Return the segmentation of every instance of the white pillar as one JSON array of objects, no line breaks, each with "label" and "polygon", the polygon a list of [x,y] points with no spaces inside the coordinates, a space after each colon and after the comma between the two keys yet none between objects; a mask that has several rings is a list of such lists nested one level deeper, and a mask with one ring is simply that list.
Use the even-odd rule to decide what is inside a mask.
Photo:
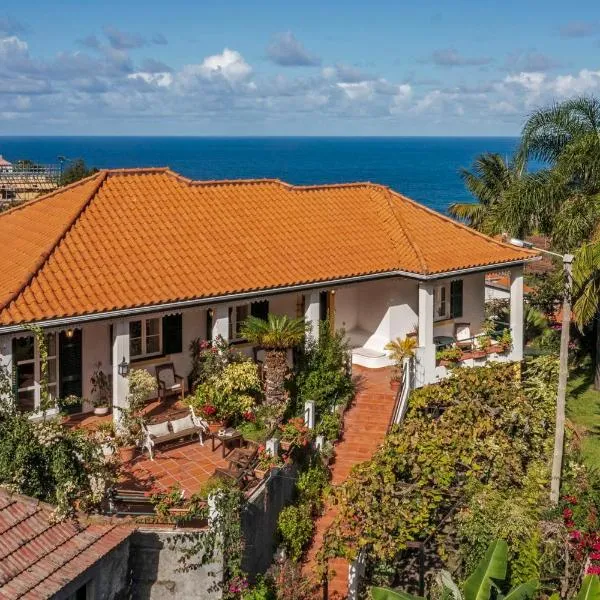
[{"label": "white pillar", "polygon": [[129,329],[129,323],[125,321],[119,321],[113,324],[112,357],[112,388],[113,410],[113,419],[116,425],[120,422],[122,412],[118,409],[128,407],[129,382],[128,377],[124,377],[119,374],[119,364],[124,361],[130,364]]},{"label": "white pillar", "polygon": [[305,413],[304,417],[305,425],[310,429],[315,429],[315,405],[314,401],[305,401]]},{"label": "white pillar", "polygon": [[510,329],[512,340],[512,350],[510,356],[511,360],[515,361],[519,361],[523,359],[523,346],[524,342],[523,325],[523,315],[524,311],[523,298],[523,267],[517,267],[511,270],[510,277]]},{"label": "white pillar", "polygon": [[418,377],[417,386],[421,386],[435,381],[436,357],[436,351],[433,339],[434,303],[433,284],[429,283],[419,283],[419,296],[418,342],[419,346],[417,355],[418,357]]},{"label": "white pillar", "polygon": [[[11,387],[12,390],[12,338],[9,336],[0,336],[0,365],[4,368],[6,376],[10,379]],[[7,397],[0,397],[0,402],[8,402],[12,403],[14,400],[13,395],[9,393]]]},{"label": "white pillar", "polygon": [[360,588],[361,580],[363,578],[365,570],[365,556],[363,551],[361,550],[355,560],[351,561],[348,568],[348,593],[347,600],[358,600]]},{"label": "white pillar", "polygon": [[229,307],[223,304],[215,305],[213,312],[213,323],[212,338],[214,342],[219,335],[227,342],[229,339]]},{"label": "white pillar", "polygon": [[278,456],[279,452],[279,439],[277,438],[271,438],[266,441],[266,449],[265,447],[266,453],[267,453],[271,456]]},{"label": "white pillar", "polygon": [[318,291],[315,291],[305,295],[305,320],[309,325],[307,332],[307,339],[311,338],[317,342],[319,338],[320,308],[320,295]]}]

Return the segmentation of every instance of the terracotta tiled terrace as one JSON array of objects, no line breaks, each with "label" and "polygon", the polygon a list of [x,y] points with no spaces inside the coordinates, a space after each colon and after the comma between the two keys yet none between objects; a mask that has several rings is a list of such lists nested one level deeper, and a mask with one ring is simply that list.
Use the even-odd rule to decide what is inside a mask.
[{"label": "terracotta tiled terrace", "polygon": [[[133,461],[123,464],[122,473],[118,487],[147,491],[163,491],[177,483],[185,492],[186,497],[200,490],[218,467],[227,467],[227,462],[222,456],[222,448],[217,444],[213,452],[210,440],[205,440],[203,446],[198,443],[198,438],[188,439],[155,447],[154,461],[150,460],[147,452],[137,455]],[[159,422],[189,413],[188,409],[180,403],[161,403],[157,401],[148,404],[144,411],[155,422]],[[83,427],[93,429],[101,422],[111,421],[112,416],[74,415],[66,419],[67,426]]]},{"label": "terracotta tiled terrace", "polygon": [[[337,486],[348,477],[353,466],[367,460],[375,453],[385,437],[394,408],[395,396],[389,385],[391,370],[387,368],[373,370],[354,366],[353,371],[357,376],[357,393],[351,407],[345,415],[343,437],[336,447],[336,458],[332,470],[332,483]],[[336,509],[330,506],[325,509],[323,514],[317,521],[312,545],[307,555],[303,570],[307,577],[313,577],[316,564],[316,556],[322,544],[324,535],[336,516]],[[337,559],[329,562],[329,572],[336,572],[328,585],[329,598],[345,598],[347,594],[348,563],[343,559]]]}]

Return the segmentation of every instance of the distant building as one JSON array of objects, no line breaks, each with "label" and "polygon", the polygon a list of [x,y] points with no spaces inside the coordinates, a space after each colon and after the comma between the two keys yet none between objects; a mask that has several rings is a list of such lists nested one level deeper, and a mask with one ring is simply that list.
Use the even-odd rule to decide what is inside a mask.
[{"label": "distant building", "polygon": [[12,172],[13,170],[13,165],[1,155],[0,156],[0,172]]}]

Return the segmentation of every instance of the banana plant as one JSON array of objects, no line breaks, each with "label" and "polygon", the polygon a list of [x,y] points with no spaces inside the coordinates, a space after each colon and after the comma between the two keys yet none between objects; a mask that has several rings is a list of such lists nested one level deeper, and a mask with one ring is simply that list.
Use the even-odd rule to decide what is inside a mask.
[{"label": "banana plant", "polygon": [[575,599],[576,600],[600,600],[600,578],[596,575],[586,575],[583,580],[582,585]]},{"label": "banana plant", "polygon": [[[537,582],[532,580],[518,586],[504,596],[497,585],[507,577],[508,547],[504,540],[496,540],[490,544],[485,555],[471,575],[467,579],[461,589],[454,581],[448,571],[442,570],[437,574],[436,579],[442,590],[442,600],[491,600],[493,589],[495,592],[494,597],[498,600],[525,600],[533,596],[538,586]],[[378,587],[372,587],[371,592],[372,600],[424,600],[423,598],[409,594],[405,592]],[[587,597],[576,600],[600,600],[600,598]]]}]

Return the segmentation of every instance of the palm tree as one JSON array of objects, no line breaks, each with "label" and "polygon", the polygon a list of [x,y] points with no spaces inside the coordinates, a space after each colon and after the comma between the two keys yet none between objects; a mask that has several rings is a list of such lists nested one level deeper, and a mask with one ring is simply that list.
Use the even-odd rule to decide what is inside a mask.
[{"label": "palm tree", "polygon": [[280,316],[269,313],[267,321],[251,315],[244,321],[241,332],[242,336],[252,343],[256,344],[266,351],[264,366],[265,376],[265,403],[273,412],[273,419],[275,423],[281,419],[287,403],[287,394],[285,388],[285,382],[288,371],[287,356],[287,349],[300,345],[304,339],[306,328],[304,318],[290,318],[284,315]]},{"label": "palm tree", "polygon": [[477,202],[457,203],[450,204],[448,211],[450,215],[463,221],[470,226],[489,234],[500,233],[494,218],[494,212],[503,201],[508,191],[522,176],[525,163],[523,159],[519,156],[507,162],[503,157],[495,153],[484,153],[476,158],[471,169],[460,169],[460,175],[469,191],[475,198]]},{"label": "palm tree", "polygon": [[513,190],[512,203],[530,218],[529,225],[536,225],[539,230],[552,236],[554,246],[561,251],[571,250],[593,237],[600,219],[600,101],[592,97],[580,97],[533,112],[523,128],[519,156],[521,161],[532,160],[542,161],[548,167],[526,177],[522,188]]}]

